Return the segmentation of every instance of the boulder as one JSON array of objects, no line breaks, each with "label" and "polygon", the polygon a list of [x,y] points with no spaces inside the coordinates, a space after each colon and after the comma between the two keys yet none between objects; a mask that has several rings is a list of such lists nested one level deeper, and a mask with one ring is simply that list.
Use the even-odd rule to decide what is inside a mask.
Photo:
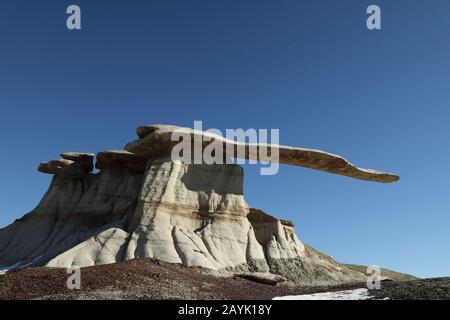
[{"label": "boulder", "polygon": [[276,285],[280,283],[286,282],[288,279],[284,277],[270,273],[262,273],[256,272],[254,273],[250,273],[236,274],[237,277],[239,277],[252,281],[259,283],[270,285]]}]

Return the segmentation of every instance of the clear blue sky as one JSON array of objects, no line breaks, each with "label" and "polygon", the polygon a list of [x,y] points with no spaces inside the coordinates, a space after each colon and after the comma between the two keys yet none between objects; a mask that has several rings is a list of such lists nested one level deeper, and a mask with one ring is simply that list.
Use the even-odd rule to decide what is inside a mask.
[{"label": "clear blue sky", "polygon": [[[142,124],[167,123],[192,126],[194,120],[203,120],[206,128],[280,128],[282,144],[316,148],[342,155],[357,165],[399,173],[401,181],[388,185],[366,182],[296,167],[282,166],[279,174],[271,177],[259,177],[257,167],[247,168],[245,189],[248,203],[279,217],[293,220],[301,240],[341,261],[364,264],[375,264],[424,277],[450,275],[450,150],[449,146],[450,128],[450,2],[446,0],[351,1],[347,0],[259,0],[49,1],[1,0],[0,5],[0,141],[1,149],[0,226],[7,225],[33,208],[47,189],[51,176],[36,173],[39,161],[54,159],[62,151],[99,151],[116,148],[135,138],[135,127]],[[82,9],[82,31],[72,32],[65,28],[66,7],[77,3]],[[382,9],[382,31],[370,31],[365,27],[366,7],[377,3]]]}]

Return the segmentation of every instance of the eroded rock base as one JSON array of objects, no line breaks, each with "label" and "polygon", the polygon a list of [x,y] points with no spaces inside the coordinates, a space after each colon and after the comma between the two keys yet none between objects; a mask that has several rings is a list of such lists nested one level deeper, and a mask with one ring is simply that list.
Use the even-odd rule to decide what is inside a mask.
[{"label": "eroded rock base", "polygon": [[[296,282],[308,284],[327,284],[353,281],[363,279],[362,274],[348,269],[304,246],[297,237],[292,223],[277,219],[259,210],[249,208],[243,196],[243,169],[236,165],[188,165],[174,162],[168,157],[153,158],[143,164],[143,159],[124,152],[103,152],[96,166],[100,170],[99,174],[84,171],[72,176],[72,163],[56,170],[50,188],[37,208],[5,229],[0,230],[0,268],[20,268],[24,266],[38,266],[59,267],[78,266],[83,267],[115,263],[138,258],[149,258],[192,267],[200,267],[222,275],[251,272],[276,274]],[[76,154],[72,161],[78,165],[81,160],[87,169],[91,157]]]}]

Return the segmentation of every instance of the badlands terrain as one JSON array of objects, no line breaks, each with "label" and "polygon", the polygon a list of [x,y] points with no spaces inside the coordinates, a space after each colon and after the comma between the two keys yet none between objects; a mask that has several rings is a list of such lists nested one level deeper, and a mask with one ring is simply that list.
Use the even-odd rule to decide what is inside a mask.
[{"label": "badlands terrain", "polygon": [[[217,148],[232,149],[236,157],[265,162],[269,161],[323,171],[372,182],[389,183],[399,180],[397,175],[357,167],[340,156],[317,150],[277,145],[249,144],[236,142],[202,131],[167,125],[152,125],[137,128],[138,139],[129,143],[122,149],[90,153],[70,152],[62,153],[59,159],[40,163],[38,172],[53,175],[49,189],[35,209],[0,231],[0,270],[10,271],[0,276],[1,292],[0,298],[7,299],[111,298],[134,299],[186,298],[191,299],[269,299],[277,296],[296,295],[307,292],[360,287],[367,279],[364,266],[344,265],[302,243],[296,234],[294,224],[249,206],[244,197],[244,173],[242,167],[227,161],[211,164],[192,164],[184,151],[181,159],[174,161],[172,152],[178,145],[171,139],[175,132],[194,146],[199,143],[199,151],[214,150],[213,155],[218,156]],[[67,290],[65,267],[82,267],[82,290],[75,292]],[[411,277],[385,270],[386,277],[396,282],[415,280]]]}]

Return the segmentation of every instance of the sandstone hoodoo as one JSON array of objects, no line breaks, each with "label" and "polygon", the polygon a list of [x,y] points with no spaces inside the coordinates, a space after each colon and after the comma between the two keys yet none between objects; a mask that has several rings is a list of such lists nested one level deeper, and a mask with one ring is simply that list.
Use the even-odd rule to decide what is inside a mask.
[{"label": "sandstone hoodoo", "polygon": [[[73,266],[88,266],[113,263],[144,257],[187,266],[198,266],[214,272],[243,274],[250,278],[249,273],[267,282],[275,282],[285,278],[304,284],[338,283],[365,279],[362,273],[348,268],[305,245],[296,237],[293,223],[272,217],[260,210],[250,208],[243,196],[243,168],[234,164],[189,164],[171,160],[170,152],[176,144],[170,139],[174,130],[182,130],[194,139],[199,135],[208,135],[210,143],[216,141],[235,148],[242,147],[246,150],[244,158],[251,159],[257,156],[250,150],[261,147],[234,142],[211,134],[174,126],[155,125],[137,128],[139,140],[131,142],[122,150],[97,153],[94,173],[94,153],[62,153],[60,159],[39,164],[39,171],[54,175],[49,189],[37,207],[22,218],[0,231],[0,269],[15,269],[32,266],[64,267]],[[341,157],[316,150],[270,145],[270,149],[279,151],[279,162],[377,182],[391,182],[398,179],[396,175],[358,168]]]}]

